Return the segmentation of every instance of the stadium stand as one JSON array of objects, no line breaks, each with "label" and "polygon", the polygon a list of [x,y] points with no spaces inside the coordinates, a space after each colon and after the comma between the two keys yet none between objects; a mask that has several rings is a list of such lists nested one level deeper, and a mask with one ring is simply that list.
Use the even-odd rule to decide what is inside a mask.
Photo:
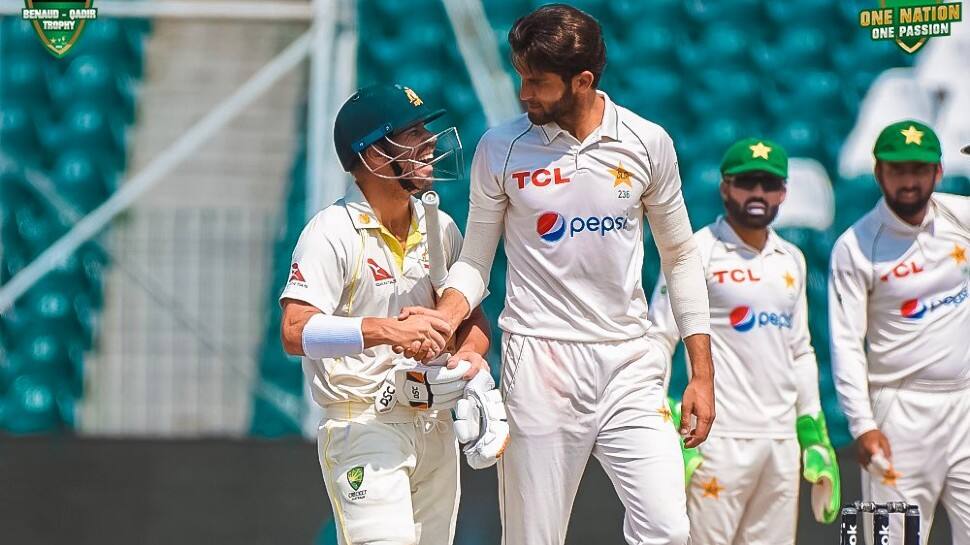
[{"label": "stadium stand", "polygon": [[[137,83],[142,74],[142,42],[150,28],[147,21],[106,19],[93,26],[65,60],[57,60],[44,50],[29,22],[9,16],[0,22],[0,214],[2,218],[2,254],[0,258],[0,282],[5,283],[67,230],[73,220],[101,204],[113,190],[126,162],[126,129],[134,122]],[[76,402],[84,392],[84,353],[92,348],[97,334],[98,312],[103,302],[102,271],[109,262],[98,242],[92,240],[31,289],[0,321],[0,430],[16,433],[48,432],[73,427]],[[56,193],[54,200],[29,180],[37,174],[51,182]]]}]

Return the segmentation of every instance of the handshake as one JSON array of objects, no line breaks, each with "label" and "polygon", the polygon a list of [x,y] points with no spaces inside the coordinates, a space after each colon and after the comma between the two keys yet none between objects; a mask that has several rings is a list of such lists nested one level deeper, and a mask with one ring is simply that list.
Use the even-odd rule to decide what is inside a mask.
[{"label": "handshake", "polygon": [[[421,307],[404,307],[397,317],[377,319],[363,325],[373,331],[365,332],[365,336],[377,339],[383,344],[392,346],[395,352],[409,358],[422,362],[427,362],[443,353],[456,332],[456,327],[452,325],[451,317],[438,310]],[[478,353],[458,350],[448,362],[448,368],[454,368],[460,356],[469,361],[472,365],[467,378],[470,379],[480,369],[488,368]]]}]

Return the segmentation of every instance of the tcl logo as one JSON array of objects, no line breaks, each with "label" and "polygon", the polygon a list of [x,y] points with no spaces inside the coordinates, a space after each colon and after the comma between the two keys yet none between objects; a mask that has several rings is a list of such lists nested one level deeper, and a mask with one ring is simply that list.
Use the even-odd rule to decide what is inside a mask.
[{"label": "tcl logo", "polygon": [[526,184],[530,183],[535,186],[542,187],[552,184],[556,185],[569,183],[570,179],[563,176],[559,167],[550,170],[548,169],[539,169],[529,172],[530,171],[513,172],[511,175],[512,179],[516,181],[519,189],[524,189]]},{"label": "tcl logo", "polygon": [[887,282],[892,278],[900,279],[923,272],[925,269],[914,261],[910,261],[909,263],[899,263],[890,271],[880,277],[882,282]]},{"label": "tcl logo", "polygon": [[716,278],[719,283],[723,284],[728,279],[736,283],[755,282],[761,281],[761,278],[756,275],[751,269],[733,269],[729,270],[713,271],[712,273]]}]

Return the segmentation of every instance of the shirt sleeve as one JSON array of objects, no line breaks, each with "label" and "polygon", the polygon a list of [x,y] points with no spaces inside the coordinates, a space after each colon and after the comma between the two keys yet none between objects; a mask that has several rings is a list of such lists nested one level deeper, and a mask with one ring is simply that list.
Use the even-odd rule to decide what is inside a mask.
[{"label": "shirt sleeve", "polygon": [[325,314],[333,314],[339,304],[346,281],[348,268],[347,256],[335,246],[332,238],[327,236],[321,216],[317,215],[307,225],[302,232],[292,255],[288,279],[279,300],[290,299],[298,300],[312,305]]},{"label": "shirt sleeve", "polygon": [[472,162],[470,184],[470,205],[464,243],[459,258],[450,269],[445,287],[457,290],[463,294],[467,301],[470,309],[476,308],[485,296],[496,251],[504,226],[504,221],[508,200],[503,181],[490,167],[488,142],[484,137],[480,142]]},{"label": "shirt sleeve", "polygon": [[669,299],[675,321],[682,336],[710,333],[710,318],[708,294],[701,258],[693,234],[682,193],[677,159],[672,140],[665,132],[653,156],[648,157],[651,169],[651,180],[641,200],[653,237],[657,244],[663,273],[667,281]]},{"label": "shirt sleeve", "polygon": [[821,405],[819,391],[819,379],[817,359],[811,340],[808,317],[807,292],[807,267],[803,254],[798,251],[795,255],[798,263],[800,283],[799,292],[792,318],[792,329],[790,333],[790,345],[798,395],[797,400],[797,416],[807,415],[816,416],[821,410]]},{"label": "shirt sleeve", "polygon": [[449,268],[453,266],[458,261],[463,243],[463,238],[461,233],[455,222],[450,216],[446,216],[442,229],[442,238],[445,242],[446,250],[446,261]]},{"label": "shirt sleeve", "polygon": [[877,428],[869,396],[865,339],[867,329],[868,285],[867,272],[854,260],[848,245],[844,239],[838,242],[833,250],[829,279],[829,319],[833,373],[840,405],[848,420],[850,432],[856,438],[866,432]]},{"label": "shirt sleeve", "polygon": [[665,351],[667,359],[671,360],[677,344],[681,337],[671,307],[668,295],[668,288],[664,277],[661,273],[652,295],[648,311],[648,318],[651,323],[649,335],[657,340]]}]

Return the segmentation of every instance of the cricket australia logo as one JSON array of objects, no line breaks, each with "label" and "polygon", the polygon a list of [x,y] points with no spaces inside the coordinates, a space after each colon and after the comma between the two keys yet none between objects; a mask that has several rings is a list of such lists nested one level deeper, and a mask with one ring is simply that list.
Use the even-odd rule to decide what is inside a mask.
[{"label": "cricket australia logo", "polygon": [[93,0],[25,0],[26,8],[22,10],[22,18],[31,22],[41,41],[51,54],[59,58],[64,56],[78,40],[85,27],[85,22],[97,19],[97,9],[92,7]]},{"label": "cricket australia logo", "polygon": [[366,496],[366,490],[360,490],[364,479],[364,466],[356,466],[347,471],[346,477],[348,482],[353,491],[348,494],[348,500],[352,501],[363,500]]}]

